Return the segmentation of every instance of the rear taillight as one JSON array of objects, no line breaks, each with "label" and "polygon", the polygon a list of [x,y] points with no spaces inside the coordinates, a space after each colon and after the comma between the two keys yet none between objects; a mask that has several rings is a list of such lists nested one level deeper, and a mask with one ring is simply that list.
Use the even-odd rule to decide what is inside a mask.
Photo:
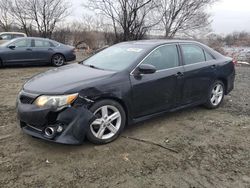
[{"label": "rear taillight", "polygon": [[239,63],[238,62],[236,59],[233,59],[232,62],[235,66]]}]

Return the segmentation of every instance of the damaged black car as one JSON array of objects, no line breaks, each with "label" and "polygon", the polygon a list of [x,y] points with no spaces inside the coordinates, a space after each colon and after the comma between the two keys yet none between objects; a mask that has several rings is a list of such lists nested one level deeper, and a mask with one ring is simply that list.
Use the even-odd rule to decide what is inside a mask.
[{"label": "damaged black car", "polygon": [[91,142],[97,144],[104,144],[115,140],[121,133],[126,125],[145,120],[161,114],[192,106],[203,105],[210,109],[218,108],[223,101],[225,95],[229,94],[234,89],[235,70],[233,61],[199,42],[176,40],[147,40],[121,43],[110,47],[90,57],[82,62],[51,70],[33,77],[23,87],[17,99],[17,109],[21,127],[24,132],[32,136],[57,143],[70,144],[81,144],[86,138]]}]

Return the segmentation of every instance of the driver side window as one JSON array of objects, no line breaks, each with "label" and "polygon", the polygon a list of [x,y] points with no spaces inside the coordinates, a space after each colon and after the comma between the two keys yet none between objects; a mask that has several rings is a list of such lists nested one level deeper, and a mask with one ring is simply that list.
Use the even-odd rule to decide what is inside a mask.
[{"label": "driver side window", "polygon": [[23,39],[21,40],[20,40],[16,42],[13,43],[12,45],[13,45],[17,48],[22,48],[31,47],[31,40],[29,39]]},{"label": "driver side window", "polygon": [[176,45],[167,45],[158,48],[151,53],[144,61],[142,64],[146,64],[153,65],[156,69],[157,71],[177,67],[179,66],[179,57]]}]

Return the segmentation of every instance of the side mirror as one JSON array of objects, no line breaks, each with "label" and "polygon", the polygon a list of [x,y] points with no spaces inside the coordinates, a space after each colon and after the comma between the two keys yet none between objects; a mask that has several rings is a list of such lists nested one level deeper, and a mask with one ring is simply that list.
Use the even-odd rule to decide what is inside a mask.
[{"label": "side mirror", "polygon": [[16,48],[16,46],[15,45],[12,45],[8,46],[8,48],[12,49],[12,50]]},{"label": "side mirror", "polygon": [[142,74],[152,74],[156,72],[157,70],[155,69],[157,68],[152,65],[146,64],[141,64],[138,68],[139,73]]}]

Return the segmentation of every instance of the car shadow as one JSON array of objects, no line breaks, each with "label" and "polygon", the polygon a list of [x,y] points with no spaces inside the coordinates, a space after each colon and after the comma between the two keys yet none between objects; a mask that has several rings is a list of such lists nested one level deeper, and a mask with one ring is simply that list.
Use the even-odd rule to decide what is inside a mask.
[{"label": "car shadow", "polygon": [[49,67],[47,68],[52,67],[54,66],[51,65],[6,65],[0,68],[1,69],[15,69],[30,68],[37,68],[42,67],[40,68]]},{"label": "car shadow", "polygon": [[[181,117],[189,114],[192,113],[192,114],[199,111],[208,111],[202,106],[198,106],[196,107],[191,107],[187,108],[174,112],[167,112],[158,116],[152,118],[148,120],[142,121],[138,123],[132,124],[126,126],[123,133],[121,134],[120,138],[128,136],[131,133],[136,132],[138,128],[147,128],[147,127],[152,125],[153,124],[157,124],[158,122],[167,121],[171,118],[176,117]],[[91,143],[86,139],[84,140],[83,144],[79,145],[70,145],[62,144],[51,142],[37,138],[32,137],[27,135],[25,135],[28,140],[34,147],[38,147],[50,150],[51,149],[55,150],[59,152],[63,152],[68,151],[66,152],[76,151],[84,149],[89,149],[93,148],[98,145],[96,145]]]},{"label": "car shadow", "polygon": [[133,132],[133,130],[137,129],[139,127],[144,127],[149,126],[153,124],[157,124],[159,122],[166,121],[170,119],[170,118],[177,117],[181,117],[191,113],[194,113],[200,111],[205,111],[209,110],[207,109],[201,105],[200,106],[184,108],[185,109],[178,110],[174,112],[167,112],[154,117],[147,120],[142,121],[137,123],[131,124],[126,126],[124,132],[125,133]]},{"label": "car shadow", "polygon": [[61,151],[65,151],[69,152],[85,148],[87,149],[87,148],[91,147],[92,144],[87,141],[84,141],[83,144],[79,145],[73,145],[63,144],[52,142],[38,138],[34,137],[24,134],[24,136],[28,141],[29,143],[35,147],[44,148],[45,150],[48,149],[48,150],[52,149],[60,152]]},{"label": "car shadow", "polygon": [[[15,69],[30,68],[58,68],[50,64],[41,64],[43,65],[35,64],[23,64],[21,65],[5,65],[1,67],[0,66],[0,70],[3,69]],[[71,65],[69,64],[77,63],[76,61],[73,61],[71,62],[64,63],[66,64],[62,66]]]}]

